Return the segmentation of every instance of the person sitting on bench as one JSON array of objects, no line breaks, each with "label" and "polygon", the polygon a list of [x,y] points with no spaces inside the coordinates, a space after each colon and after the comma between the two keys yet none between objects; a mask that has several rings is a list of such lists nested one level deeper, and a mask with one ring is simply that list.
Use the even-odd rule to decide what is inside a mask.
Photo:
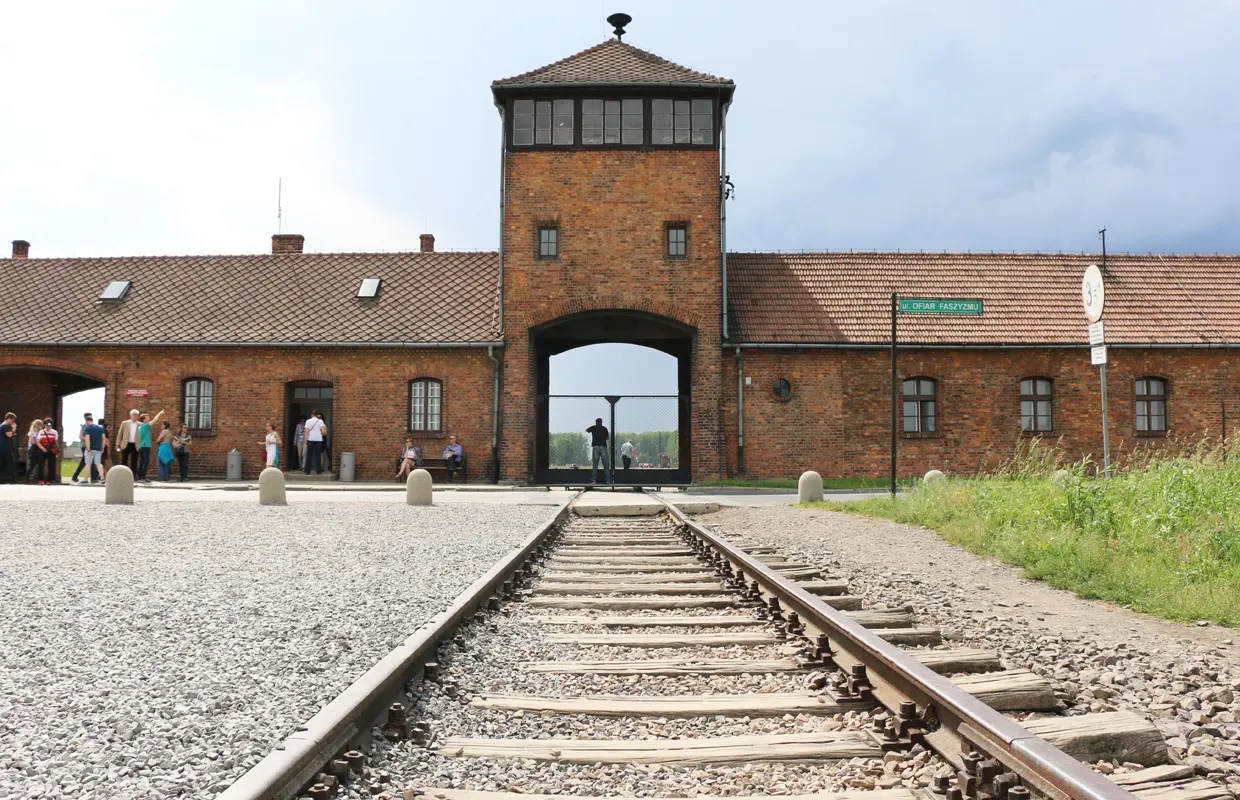
[{"label": "person sitting on bench", "polygon": [[412,437],[407,437],[404,445],[398,459],[399,470],[396,477],[398,481],[404,478],[416,468],[421,466],[423,462],[422,451],[420,447],[415,444]]},{"label": "person sitting on bench", "polygon": [[443,456],[445,463],[447,476],[446,481],[451,483],[455,471],[461,468],[463,457],[463,450],[455,435],[449,436],[449,443],[445,448],[443,452]]}]

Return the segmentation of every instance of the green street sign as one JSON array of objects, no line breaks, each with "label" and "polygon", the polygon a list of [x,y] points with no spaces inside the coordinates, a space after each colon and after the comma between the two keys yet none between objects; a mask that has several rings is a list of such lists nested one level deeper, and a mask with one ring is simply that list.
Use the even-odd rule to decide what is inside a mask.
[{"label": "green street sign", "polygon": [[899,313],[906,313],[978,315],[983,314],[983,301],[975,299],[910,298],[899,298]]}]

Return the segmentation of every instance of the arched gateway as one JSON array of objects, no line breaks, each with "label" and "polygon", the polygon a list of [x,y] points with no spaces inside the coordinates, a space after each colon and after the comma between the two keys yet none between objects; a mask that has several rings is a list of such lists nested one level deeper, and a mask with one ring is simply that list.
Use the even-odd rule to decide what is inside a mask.
[{"label": "arched gateway", "polygon": [[[600,416],[612,434],[610,458],[615,466],[614,483],[638,486],[688,484],[692,473],[691,364],[696,329],[675,320],[644,312],[624,310],[599,310],[567,315],[529,330],[535,377],[535,481],[544,484],[580,485],[590,480],[590,454],[584,428]],[[606,343],[641,345],[676,358],[677,390],[674,395],[651,393],[639,385],[626,394],[592,395],[551,395],[551,358],[575,348]],[[640,455],[630,470],[622,469],[621,445],[626,438],[633,438]]]}]

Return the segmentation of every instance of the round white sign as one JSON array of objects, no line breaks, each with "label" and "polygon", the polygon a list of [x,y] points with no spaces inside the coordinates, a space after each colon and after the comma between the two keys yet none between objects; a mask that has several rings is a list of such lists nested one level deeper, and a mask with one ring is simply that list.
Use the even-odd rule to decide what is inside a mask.
[{"label": "round white sign", "polygon": [[1096,322],[1102,318],[1105,304],[1105,292],[1102,274],[1097,265],[1090,265],[1084,272],[1081,289],[1083,303],[1089,322]]}]

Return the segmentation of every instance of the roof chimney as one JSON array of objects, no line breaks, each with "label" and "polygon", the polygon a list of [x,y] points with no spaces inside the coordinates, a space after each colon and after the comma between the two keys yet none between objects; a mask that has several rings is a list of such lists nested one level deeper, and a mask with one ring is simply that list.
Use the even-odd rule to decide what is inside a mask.
[{"label": "roof chimney", "polygon": [[435,238],[433,234],[420,234],[420,251],[425,253],[430,252],[434,252],[435,248],[434,249]]},{"label": "roof chimney", "polygon": [[29,255],[30,242],[21,239],[12,241],[12,259],[27,259]]},{"label": "roof chimney", "polygon": [[304,245],[304,236],[297,234],[277,234],[272,236],[272,254],[302,253]]}]

